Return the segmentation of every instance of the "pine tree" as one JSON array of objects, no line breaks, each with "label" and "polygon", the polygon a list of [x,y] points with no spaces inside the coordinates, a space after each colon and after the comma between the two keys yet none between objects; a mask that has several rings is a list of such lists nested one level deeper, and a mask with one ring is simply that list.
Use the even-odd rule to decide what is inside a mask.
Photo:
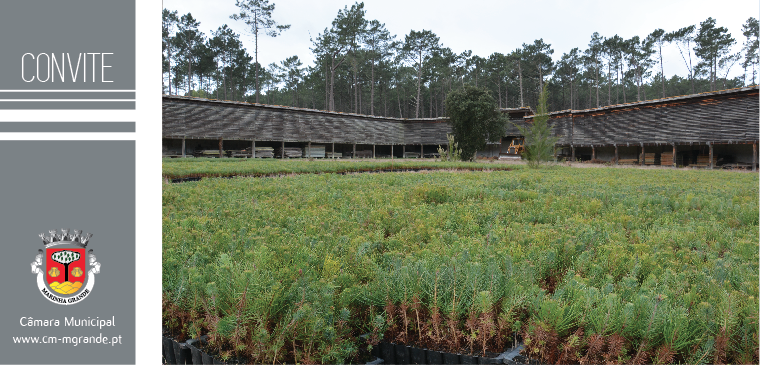
[{"label": "pine tree", "polygon": [[525,150],[523,154],[523,159],[527,160],[529,167],[534,168],[539,168],[542,162],[550,160],[553,156],[554,145],[559,138],[552,134],[553,125],[548,124],[549,117],[547,109],[547,102],[548,94],[547,89],[544,89],[539,96],[537,111],[534,117],[531,125],[526,127],[515,125],[525,138]]}]

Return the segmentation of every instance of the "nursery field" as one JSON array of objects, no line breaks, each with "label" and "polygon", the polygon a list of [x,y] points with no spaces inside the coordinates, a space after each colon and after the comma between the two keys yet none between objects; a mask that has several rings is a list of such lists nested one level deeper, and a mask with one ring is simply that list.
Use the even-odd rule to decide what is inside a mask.
[{"label": "nursery field", "polygon": [[[540,170],[481,171],[295,175],[282,177],[208,178],[198,181],[163,185],[163,325],[180,340],[209,334],[211,350],[223,358],[237,357],[249,363],[365,363],[368,346],[381,340],[445,351],[487,356],[502,352],[517,338],[525,344],[524,353],[547,364],[659,363],[684,364],[715,363],[758,364],[758,175],[749,173],[709,171],[582,169],[555,166]],[[187,167],[188,172],[227,173],[226,169]],[[293,163],[295,172],[316,162]]]},{"label": "nursery field", "polygon": [[259,159],[249,160],[233,158],[231,159],[188,158],[184,159],[163,159],[163,176],[168,179],[213,177],[250,176],[267,176],[279,174],[340,173],[399,170],[442,169],[485,170],[508,170],[516,166],[500,163],[452,162],[438,162],[431,160],[412,160],[408,159],[394,160],[363,161],[345,160],[289,160]]}]

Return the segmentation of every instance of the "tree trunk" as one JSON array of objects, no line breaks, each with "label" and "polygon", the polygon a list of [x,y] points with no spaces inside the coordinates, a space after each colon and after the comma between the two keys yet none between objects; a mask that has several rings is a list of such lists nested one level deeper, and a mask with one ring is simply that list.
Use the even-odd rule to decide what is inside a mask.
[{"label": "tree trunk", "polygon": [[520,92],[520,107],[526,106],[524,105],[523,94],[523,80],[521,68],[521,62],[518,58],[518,72]]},{"label": "tree trunk", "polygon": [[598,61],[595,60],[596,78],[595,77],[596,91],[596,108],[600,107],[599,98],[599,72],[600,70]]},{"label": "tree trunk", "polygon": [[608,106],[611,105],[611,77],[610,79],[611,73],[611,62],[612,61],[608,62],[608,77],[607,75],[608,81]]},{"label": "tree trunk", "polygon": [[689,42],[687,42],[687,47],[689,55],[689,68],[691,84],[692,94],[695,94],[694,77],[693,79],[694,76],[691,58],[690,51],[691,50],[689,44]]},{"label": "tree trunk", "polygon": [[334,55],[331,59],[330,78],[329,99],[329,111],[335,111],[334,94],[334,84],[335,64]]},{"label": "tree trunk", "polygon": [[373,58],[371,68],[371,84],[370,105],[370,115],[374,116],[375,115],[374,110],[374,84],[375,86],[374,77],[374,69],[375,63]]},{"label": "tree trunk", "polygon": [[255,20],[255,28],[254,32],[255,44],[255,85],[256,93],[255,102],[259,104],[260,87],[259,76],[258,67],[259,69],[258,58],[258,24],[257,20],[258,16],[258,12],[254,12]]},{"label": "tree trunk", "polygon": [[662,90],[662,98],[665,98],[665,87],[664,83],[665,79],[664,72],[664,68],[661,49],[662,44],[660,43],[659,47],[659,51],[661,64]]},{"label": "tree trunk", "polygon": [[171,86],[172,82],[171,73],[171,49],[172,48],[168,47],[167,52],[168,52],[169,68],[168,74],[169,76],[169,84],[168,82],[169,90],[169,95],[171,95]]},{"label": "tree trunk", "polygon": [[422,51],[420,48],[419,55],[419,67],[417,73],[417,97],[415,111],[415,118],[419,118],[420,99],[421,93],[421,73],[423,65],[422,62]]},{"label": "tree trunk", "polygon": [[358,92],[358,87],[357,89],[358,84],[357,79],[357,65],[356,56],[354,53],[352,60],[353,77],[354,97],[354,113],[359,113]]}]

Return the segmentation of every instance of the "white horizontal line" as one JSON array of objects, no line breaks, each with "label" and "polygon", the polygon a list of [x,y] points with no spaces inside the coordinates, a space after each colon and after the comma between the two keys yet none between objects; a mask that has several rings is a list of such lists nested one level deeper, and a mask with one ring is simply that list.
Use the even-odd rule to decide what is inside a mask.
[{"label": "white horizontal line", "polygon": [[136,90],[0,90],[0,92],[57,92],[65,93],[70,92],[136,92]]},{"label": "white horizontal line", "polygon": [[127,102],[131,101],[133,102],[137,100],[133,99],[4,99],[0,98],[0,102],[115,102],[122,101]]}]

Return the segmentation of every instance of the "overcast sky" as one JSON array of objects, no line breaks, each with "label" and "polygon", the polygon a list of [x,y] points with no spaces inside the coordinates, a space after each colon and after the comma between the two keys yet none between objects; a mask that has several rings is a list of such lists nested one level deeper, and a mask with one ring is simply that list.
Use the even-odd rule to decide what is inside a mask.
[{"label": "overcast sky", "polygon": [[[439,36],[442,44],[458,54],[468,49],[477,55],[486,57],[495,52],[506,53],[542,37],[554,50],[553,57],[555,61],[575,46],[584,51],[594,31],[606,38],[617,34],[626,39],[637,35],[643,38],[659,27],[668,32],[690,25],[697,25],[709,17],[715,18],[718,26],[726,27],[736,41],[733,52],[739,52],[745,39],[741,31],[742,26],[749,17],[759,18],[760,6],[758,0],[724,0],[720,1],[674,0],[638,0],[632,1],[562,0],[504,1],[468,0],[463,1],[365,0],[366,19],[384,22],[388,30],[402,40],[410,30],[430,30]],[[306,66],[313,63],[310,37],[314,39],[328,27],[336,16],[339,9],[354,4],[348,0],[269,0],[276,5],[273,17],[279,24],[290,24],[291,28],[276,38],[259,37],[259,62],[265,66],[297,54]],[[254,55],[254,40],[242,22],[233,20],[228,17],[238,11],[234,0],[163,0],[163,6],[170,10],[177,10],[180,15],[190,12],[200,23],[200,29],[208,36],[221,25],[228,24],[241,38],[250,55]],[[676,46],[668,45],[663,48],[665,74],[687,76],[686,68]],[[738,62],[731,70],[730,76],[738,76],[744,72]]]}]

